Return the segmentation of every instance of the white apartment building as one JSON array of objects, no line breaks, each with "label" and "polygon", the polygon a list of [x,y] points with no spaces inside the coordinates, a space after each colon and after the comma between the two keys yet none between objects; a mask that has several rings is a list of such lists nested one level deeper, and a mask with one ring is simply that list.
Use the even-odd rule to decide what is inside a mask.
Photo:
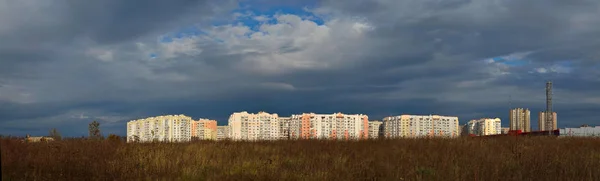
[{"label": "white apartment building", "polygon": [[194,120],[192,118],[184,115],[166,115],[164,116],[151,117],[147,118],[129,121],[127,124],[127,142],[132,142],[137,141],[141,142],[160,141],[176,142],[189,141],[191,140],[191,124]]},{"label": "white apartment building", "polygon": [[368,138],[368,116],[361,114],[354,114],[352,115],[339,113],[327,114],[304,113],[300,115],[292,115],[290,118],[290,138],[295,139],[364,139]]},{"label": "white apartment building", "polygon": [[290,139],[290,133],[289,135],[290,126],[290,122],[291,118],[289,117],[279,117],[279,132],[280,134],[279,139],[281,139],[285,140]]},{"label": "white apartment building", "polygon": [[400,115],[398,116],[385,117],[383,120],[384,128],[384,134],[386,138],[404,138],[427,137],[458,137],[460,134],[458,117],[451,116],[429,115]]},{"label": "white apartment building", "polygon": [[229,137],[233,140],[275,140],[279,139],[280,135],[280,131],[279,119],[277,114],[270,114],[266,112],[260,112],[256,114],[244,111],[242,112],[237,112],[232,114],[228,120],[228,124],[230,128]]},{"label": "white apartment building", "polygon": [[380,130],[383,124],[383,122],[379,121],[369,121],[369,138],[374,139],[375,139],[379,138]]},{"label": "white apartment building", "polygon": [[501,122],[501,118],[480,118],[482,119],[473,120],[469,121],[467,125],[469,134],[473,134],[478,136],[493,135],[502,134]]}]

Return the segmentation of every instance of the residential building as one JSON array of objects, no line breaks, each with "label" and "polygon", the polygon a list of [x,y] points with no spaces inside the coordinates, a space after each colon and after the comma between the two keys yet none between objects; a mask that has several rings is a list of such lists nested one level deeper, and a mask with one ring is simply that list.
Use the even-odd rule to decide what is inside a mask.
[{"label": "residential building", "polygon": [[511,128],[506,127],[502,127],[501,129],[501,133],[504,134],[508,134],[510,129]]},{"label": "residential building", "polygon": [[385,117],[383,120],[385,136],[387,138],[404,138],[427,137],[459,137],[459,124],[458,117],[451,116],[429,115],[401,115],[395,116]]},{"label": "residential building", "polygon": [[531,132],[530,119],[530,112],[528,109],[520,108],[515,108],[510,110],[509,114],[510,124],[510,130],[520,130],[523,132]]},{"label": "residential building", "polygon": [[469,121],[467,125],[469,134],[470,134],[478,136],[493,135],[502,134],[501,125],[501,119],[499,118],[481,118],[481,119]]},{"label": "residential building", "polygon": [[345,114],[337,112],[339,113],[327,114],[304,113],[297,115],[292,115],[290,119],[290,137],[293,139],[343,139],[347,140],[350,139],[354,140],[361,139],[367,139],[369,135],[368,131],[369,129],[369,125],[368,116],[363,114]]},{"label": "residential building", "polygon": [[228,139],[229,131],[229,126],[217,126],[217,138],[215,139],[220,140],[224,140]]},{"label": "residential building", "polygon": [[372,139],[376,139],[379,138],[380,132],[383,122],[379,121],[369,121],[369,128],[368,137]]},{"label": "residential building", "polygon": [[280,135],[279,128],[280,130],[279,119],[277,114],[270,114],[266,112],[260,112],[256,114],[244,111],[242,112],[237,112],[232,114],[228,120],[228,124],[230,128],[229,137],[234,140],[275,140],[279,139]]},{"label": "residential building", "polygon": [[132,142],[137,141],[141,142],[160,141],[176,142],[189,141],[191,140],[192,124],[193,121],[192,118],[184,115],[166,115],[164,116],[151,117],[147,118],[129,121],[127,124],[127,142]]},{"label": "residential building", "polygon": [[291,118],[289,117],[279,117],[279,132],[280,134],[279,139],[283,139],[284,140],[290,139],[290,133],[289,135],[290,126],[290,122]]},{"label": "residential building", "polygon": [[591,127],[591,126],[584,125],[578,128],[567,128],[559,129],[560,136],[564,136],[583,137],[600,137],[600,126]]},{"label": "residential building", "polygon": [[192,138],[202,140],[216,140],[217,138],[217,124],[216,120],[202,119],[200,119],[200,120],[192,122],[192,128],[191,134],[192,132]]},{"label": "residential building", "polygon": [[555,112],[553,112],[552,117],[552,121],[551,122],[547,122],[547,115],[546,111],[540,111],[538,115],[538,130],[541,131],[546,131],[557,130],[557,113]]}]

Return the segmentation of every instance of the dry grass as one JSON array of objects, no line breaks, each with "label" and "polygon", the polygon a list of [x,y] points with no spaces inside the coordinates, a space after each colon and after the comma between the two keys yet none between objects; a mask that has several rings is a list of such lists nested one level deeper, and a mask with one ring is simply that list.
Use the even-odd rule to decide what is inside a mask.
[{"label": "dry grass", "polygon": [[121,142],[101,141],[67,140],[48,143],[21,143],[17,140],[1,139],[2,176],[3,180],[458,180],[578,180],[600,180],[600,139],[583,138],[513,137],[496,138],[426,139],[377,140],[353,142],[319,141],[314,140],[265,142],[214,142],[126,144]]}]

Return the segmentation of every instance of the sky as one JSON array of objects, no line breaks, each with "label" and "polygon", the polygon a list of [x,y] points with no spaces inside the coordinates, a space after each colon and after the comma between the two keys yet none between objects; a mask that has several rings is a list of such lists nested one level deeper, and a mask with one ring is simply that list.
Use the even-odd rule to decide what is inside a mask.
[{"label": "sky", "polygon": [[97,119],[103,135],[114,134],[125,135],[126,121],[165,114],[184,114],[196,119],[205,118],[217,120],[219,125],[226,125],[229,114],[240,111],[277,113],[281,116],[308,112],[331,113],[367,114],[371,120],[380,120],[385,116],[405,114],[432,114],[458,116],[462,125],[472,119],[498,116],[507,127],[510,107],[530,108],[533,130],[537,129],[537,112],[545,110],[545,82],[551,80],[554,84],[554,110],[558,111],[558,127],[576,127],[583,124],[598,125],[600,121],[600,38],[600,0],[488,0],[484,1],[466,0],[291,0],[287,1],[267,0],[180,0],[168,1],[158,0],[130,1],[114,0],[74,1],[42,0],[0,0],[0,135],[46,135],[51,128],[56,128],[65,136],[87,136],[87,125]]}]

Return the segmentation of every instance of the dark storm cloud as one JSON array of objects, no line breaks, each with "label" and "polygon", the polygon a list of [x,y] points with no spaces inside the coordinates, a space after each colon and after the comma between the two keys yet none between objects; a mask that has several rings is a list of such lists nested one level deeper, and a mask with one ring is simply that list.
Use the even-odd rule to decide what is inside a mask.
[{"label": "dark storm cloud", "polygon": [[89,38],[98,43],[105,44],[134,40],[150,33],[161,33],[187,23],[195,23],[200,20],[204,20],[218,14],[225,13],[236,5],[233,1],[217,1],[195,0],[167,1],[154,0],[148,1],[129,1],[109,0],[107,1],[74,1],[56,2],[8,3],[9,8],[23,8],[12,10],[8,18],[18,19],[20,15],[26,14],[31,18],[31,22],[14,22],[15,31],[4,34],[0,33],[0,37],[8,37],[18,41],[25,39],[29,42],[47,42],[56,43],[62,41],[71,41],[77,38]]}]

